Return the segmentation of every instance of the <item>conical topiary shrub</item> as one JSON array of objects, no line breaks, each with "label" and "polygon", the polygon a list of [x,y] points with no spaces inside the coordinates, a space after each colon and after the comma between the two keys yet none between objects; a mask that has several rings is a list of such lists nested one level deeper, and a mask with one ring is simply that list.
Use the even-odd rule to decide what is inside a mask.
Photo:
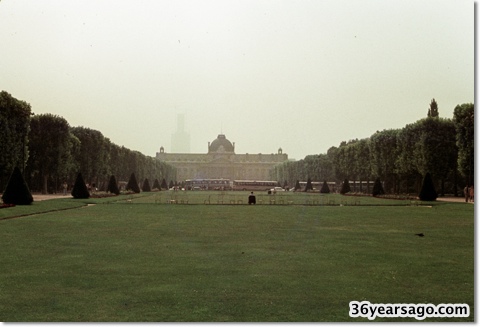
[{"label": "conical topiary shrub", "polygon": [[376,196],[385,194],[382,184],[380,180],[380,178],[377,178],[374,183],[372,192],[372,196]]},{"label": "conical topiary shrub", "polygon": [[114,175],[111,175],[107,189],[107,192],[109,192],[113,194],[119,195],[120,193],[116,179]]},{"label": "conical topiary shrub", "polygon": [[429,172],[424,176],[422,187],[419,195],[419,199],[422,201],[435,201],[438,195],[435,189],[433,181]]},{"label": "conical topiary shrub", "polygon": [[90,195],[83,178],[81,173],[78,173],[74,186],[72,190],[71,195],[76,199],[86,199],[90,197]]},{"label": "conical topiary shrub", "polygon": [[340,193],[341,194],[345,194],[351,191],[348,179],[345,179],[342,185],[342,187]]},{"label": "conical topiary shrub", "polygon": [[161,187],[161,189],[168,189],[168,186],[166,181],[164,177],[162,180]]},{"label": "conical topiary shrub", "polygon": [[15,167],[11,175],[5,190],[2,196],[3,202],[7,204],[22,205],[28,205],[33,202],[33,198],[27,185],[19,168]]},{"label": "conical topiary shrub", "polygon": [[328,185],[326,181],[325,180],[320,191],[320,193],[322,193],[326,194],[330,193],[330,190]]},{"label": "conical topiary shrub", "polygon": [[145,192],[150,192],[151,190],[150,184],[148,179],[146,177],[145,179],[142,186],[142,191]]},{"label": "conical topiary shrub", "polygon": [[160,184],[158,180],[159,179],[155,179],[154,183],[152,187],[152,189],[162,190],[161,189]]},{"label": "conical topiary shrub", "polygon": [[305,192],[312,191],[313,191],[313,188],[311,178],[308,178],[307,181],[305,188],[304,192],[305,190]]},{"label": "conical topiary shrub", "polygon": [[134,173],[132,173],[130,177],[129,181],[126,187],[126,190],[128,190],[132,191],[136,193],[140,193],[141,192],[137,181]]}]

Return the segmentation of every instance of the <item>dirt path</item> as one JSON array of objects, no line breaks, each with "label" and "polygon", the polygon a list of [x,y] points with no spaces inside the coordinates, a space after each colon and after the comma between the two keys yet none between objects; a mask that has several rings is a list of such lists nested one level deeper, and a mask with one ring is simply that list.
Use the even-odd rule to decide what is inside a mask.
[{"label": "dirt path", "polygon": [[54,194],[46,194],[48,195],[40,194],[32,194],[34,201],[41,201],[54,199],[63,198],[74,198],[70,195]]},{"label": "dirt path", "polygon": [[[452,202],[465,203],[465,198],[461,197],[438,197],[437,200],[439,201],[448,202]],[[474,204],[474,202],[473,202],[469,202],[467,203]]]}]

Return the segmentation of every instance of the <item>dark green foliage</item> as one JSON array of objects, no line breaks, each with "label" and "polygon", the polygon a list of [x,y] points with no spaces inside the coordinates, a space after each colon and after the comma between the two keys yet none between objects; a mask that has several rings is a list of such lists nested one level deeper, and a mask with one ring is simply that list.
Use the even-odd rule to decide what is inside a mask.
[{"label": "dark green foliage", "polygon": [[159,179],[155,179],[152,189],[156,189],[160,190],[161,188],[160,184],[158,180]]},{"label": "dark green foliage", "polygon": [[24,167],[23,165],[27,158],[28,137],[31,112],[31,108],[29,104],[23,101],[18,100],[5,91],[1,91],[0,94],[0,191],[6,186],[2,182],[7,180],[16,166]]},{"label": "dark green foliage", "polygon": [[137,181],[134,173],[132,173],[130,177],[129,181],[126,187],[126,190],[128,190],[132,191],[136,193],[140,193],[141,192]]},{"label": "dark green foliage", "polygon": [[432,99],[429,110],[428,111],[427,116],[430,117],[437,117],[439,116],[438,109],[438,105],[434,98]]},{"label": "dark green foliage", "polygon": [[385,194],[382,184],[380,180],[380,178],[377,178],[373,186],[372,195],[375,196],[381,195]]},{"label": "dark green foliage", "polygon": [[326,181],[325,180],[320,191],[320,193],[322,193],[326,194],[330,193],[330,190],[328,185]]},{"label": "dark green foliage", "polygon": [[110,178],[107,190],[107,192],[109,192],[113,194],[119,195],[120,193],[116,179],[114,175],[113,174]]},{"label": "dark green foliage", "polygon": [[300,188],[300,183],[298,179],[295,184],[295,188],[294,186],[295,191],[300,189],[301,187]]},{"label": "dark green foliage", "polygon": [[419,195],[419,199],[423,201],[435,201],[437,197],[437,193],[435,189],[433,181],[429,172],[424,176],[422,187]]},{"label": "dark green foliage", "polygon": [[470,104],[457,105],[454,110],[454,116],[453,120],[456,132],[456,144],[458,148],[458,168],[465,178],[465,182],[468,184],[473,184],[474,180],[474,140],[475,142],[474,133],[474,125],[475,121],[474,114],[474,105],[470,103]]},{"label": "dark green foliage", "polygon": [[28,205],[33,202],[33,198],[27,185],[19,168],[15,167],[12,173],[6,188],[2,196],[3,202],[7,204],[24,205]]},{"label": "dark green foliage", "polygon": [[164,177],[162,180],[161,187],[161,189],[168,189],[168,186]]},{"label": "dark green foliage", "polygon": [[312,190],[313,190],[313,188],[311,178],[308,178],[307,181],[305,188],[304,192],[305,191],[306,192]]},{"label": "dark green foliage", "polygon": [[42,193],[46,194],[54,186],[49,184],[54,176],[65,176],[70,173],[74,176],[75,172],[83,170],[77,168],[76,163],[73,159],[72,155],[74,152],[74,144],[80,145],[78,141],[70,132],[70,127],[68,123],[64,118],[50,114],[34,115],[30,123],[29,144],[29,157],[27,163],[27,168],[31,174],[36,171],[40,172],[39,176],[42,176],[42,180],[36,182],[41,184]]},{"label": "dark green foliage", "polygon": [[341,194],[345,194],[351,191],[348,179],[345,179],[342,185],[342,187],[340,193]]},{"label": "dark green foliage", "polygon": [[174,184],[175,183],[171,180],[169,184],[169,188],[173,188]]},{"label": "dark green foliage", "polygon": [[150,192],[151,190],[150,184],[148,179],[146,177],[145,179],[142,186],[142,191],[145,192]]},{"label": "dark green foliage", "polygon": [[74,186],[71,193],[74,198],[77,199],[88,199],[90,196],[89,192],[87,188],[81,173],[78,173]]}]

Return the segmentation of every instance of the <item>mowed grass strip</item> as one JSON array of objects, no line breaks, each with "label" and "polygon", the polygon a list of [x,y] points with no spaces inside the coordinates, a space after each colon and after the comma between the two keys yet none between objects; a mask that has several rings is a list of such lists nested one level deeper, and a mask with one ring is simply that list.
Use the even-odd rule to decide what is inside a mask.
[{"label": "mowed grass strip", "polygon": [[[467,318],[434,318],[425,321],[474,321],[474,223],[473,206],[461,204],[444,204],[432,207],[395,207],[345,206],[341,207],[162,205],[152,203],[138,204],[123,201],[17,219],[0,221],[0,239],[2,268],[0,272],[0,321],[364,321],[348,317],[349,302],[367,300],[373,303],[468,303],[472,314]],[[410,321],[415,319],[394,318],[377,320]],[[422,238],[414,235],[420,231],[426,235]]]}]

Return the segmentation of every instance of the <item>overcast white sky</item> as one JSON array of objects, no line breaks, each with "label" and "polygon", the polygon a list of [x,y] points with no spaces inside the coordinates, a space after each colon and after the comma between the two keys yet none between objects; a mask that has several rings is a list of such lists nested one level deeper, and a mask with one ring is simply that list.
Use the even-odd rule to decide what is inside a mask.
[{"label": "overcast white sky", "polygon": [[310,154],[326,153],[327,149],[349,139],[369,137],[378,130],[402,127],[426,116],[431,99],[437,100],[441,117],[452,117],[456,104],[474,103],[474,2],[463,0],[407,0],[397,1],[375,0],[286,0],[240,0],[101,1],[1,0],[0,6],[0,89],[31,104],[34,114],[50,113],[64,117],[73,126],[84,126],[100,131],[113,142],[152,156],[163,146],[170,153],[171,134],[176,132],[176,114],[185,114],[185,126],[191,137],[191,153],[207,153],[207,144],[223,132],[236,146],[236,153],[275,153],[280,146],[292,158],[301,159]]}]

